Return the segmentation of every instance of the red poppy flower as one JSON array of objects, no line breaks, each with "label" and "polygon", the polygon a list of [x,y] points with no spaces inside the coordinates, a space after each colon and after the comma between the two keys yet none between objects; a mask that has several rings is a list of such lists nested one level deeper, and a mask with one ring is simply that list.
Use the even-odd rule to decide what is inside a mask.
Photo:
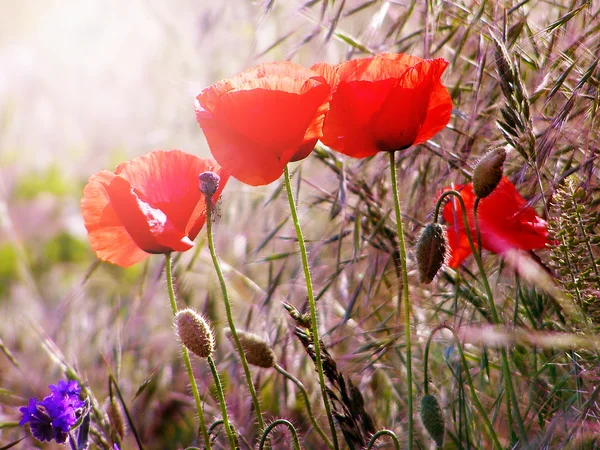
[{"label": "red poppy flower", "polygon": [[441,84],[440,78],[448,63],[442,59],[426,60],[413,56],[401,54],[382,54],[374,57],[351,60],[333,67],[325,64],[318,64],[312,68],[323,74],[334,88],[329,111],[324,121],[322,142],[333,149],[350,156],[360,158],[371,156],[380,151],[396,151],[427,141],[446,126],[450,118],[452,103],[447,88]]},{"label": "red poppy flower", "polygon": [[[545,248],[549,242],[548,238],[547,223],[535,213],[533,208],[526,206],[526,202],[517,191],[515,186],[504,176],[496,189],[487,197],[480,200],[477,214],[480,230],[482,247],[492,252],[502,254],[512,249],[528,250]],[[455,268],[459,266],[465,258],[472,253],[467,239],[460,206],[457,200],[453,199],[444,206],[443,217],[448,224],[447,235],[451,251],[450,267]],[[463,186],[456,186],[464,201],[473,241],[477,246],[476,232],[473,220],[473,208],[476,197],[473,191],[473,185],[470,183]]]},{"label": "red poppy flower", "polygon": [[263,185],[271,183],[282,175],[285,165],[292,161],[298,161],[308,156],[321,136],[323,119],[328,106],[327,100],[330,94],[330,87],[324,78],[314,71],[289,62],[277,62],[259,65],[233,77],[219,82],[205,89],[198,95],[195,105],[197,119],[205,135],[214,158],[234,177],[248,185]]},{"label": "red poppy flower", "polygon": [[119,165],[114,173],[104,170],[93,175],[85,187],[81,207],[90,245],[100,259],[125,267],[131,266],[152,254],[187,250],[193,247],[193,241],[206,221],[206,207],[204,197],[199,188],[198,175],[206,171],[213,171],[220,175],[220,186],[213,198],[216,202],[229,176],[214,160],[207,160],[176,150],[166,151],[158,150]]}]

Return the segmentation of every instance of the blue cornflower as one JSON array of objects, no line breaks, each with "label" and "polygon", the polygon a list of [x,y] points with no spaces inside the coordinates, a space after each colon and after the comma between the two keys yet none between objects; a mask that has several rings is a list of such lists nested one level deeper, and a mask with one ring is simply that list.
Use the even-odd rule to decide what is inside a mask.
[{"label": "blue cornflower", "polygon": [[24,414],[18,425],[22,426],[29,422],[31,431],[34,437],[42,442],[54,440],[58,443],[65,443],[68,438],[68,434],[71,428],[77,421],[86,402],[79,400],[80,386],[76,381],[68,381],[60,380],[57,385],[50,385],[51,394],[40,401],[34,398],[30,399],[29,404],[25,407],[19,409]]}]

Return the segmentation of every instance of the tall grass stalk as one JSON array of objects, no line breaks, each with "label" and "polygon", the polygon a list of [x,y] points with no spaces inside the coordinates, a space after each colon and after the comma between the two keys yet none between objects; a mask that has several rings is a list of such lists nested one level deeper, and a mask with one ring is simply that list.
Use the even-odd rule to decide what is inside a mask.
[{"label": "tall grass stalk", "polygon": [[429,395],[428,359],[431,342],[436,332],[442,329],[446,329],[451,332],[455,340],[459,353],[468,385],[476,407],[494,443],[494,448],[499,450],[503,448],[499,441],[493,426],[489,419],[488,415],[480,401],[473,383],[468,364],[460,341],[453,327],[446,324],[442,324],[435,327],[431,332],[426,343],[424,355],[424,395]]},{"label": "tall grass stalk", "polygon": [[[461,208],[464,227],[466,236],[475,259],[481,276],[493,321],[496,326],[501,323],[494,301],[493,296],[478,249],[475,248],[471,234],[465,205],[462,197],[459,192],[452,190],[444,192],[439,198],[436,205],[434,221],[437,222],[441,206],[445,198],[449,196],[453,196],[457,198]],[[522,445],[526,445],[528,441],[526,430],[520,413],[518,400],[513,387],[507,353],[505,347],[501,346],[499,350],[501,355],[501,369],[506,392],[507,392],[507,419],[512,432],[512,417],[511,410],[514,412],[519,430]],[[476,214],[476,210],[472,213]]]}]

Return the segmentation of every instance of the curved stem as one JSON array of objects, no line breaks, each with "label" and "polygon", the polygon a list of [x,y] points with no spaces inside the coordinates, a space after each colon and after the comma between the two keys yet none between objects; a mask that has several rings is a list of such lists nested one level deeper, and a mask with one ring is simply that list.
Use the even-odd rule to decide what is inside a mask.
[{"label": "curved stem", "polygon": [[393,431],[385,429],[384,429],[375,433],[371,438],[366,448],[366,450],[370,450],[375,443],[378,439],[380,437],[384,435],[386,435],[390,437],[391,438],[394,445],[395,450],[400,450],[400,446],[399,441],[396,435]]},{"label": "curved stem", "polygon": [[[437,222],[441,205],[444,199],[448,196],[455,196],[458,200],[461,208],[463,224],[466,236],[481,276],[493,321],[497,326],[501,323],[494,301],[493,296],[480,255],[473,243],[470,228],[470,224],[467,217],[467,211],[462,196],[455,190],[444,191],[437,201],[435,210],[434,221]],[[511,374],[505,347],[501,346],[500,351],[502,363],[501,364],[502,374],[507,394],[507,417],[509,426],[512,430],[512,419],[511,410],[514,411],[519,430],[522,443],[526,445],[528,440],[526,432],[518,406],[518,401],[512,383]]]},{"label": "curved stem", "polygon": [[296,430],[294,426],[288,421],[284,419],[278,419],[270,424],[264,431],[261,437],[259,445],[259,450],[263,450],[268,435],[276,426],[280,425],[284,425],[288,427],[292,434],[294,446],[294,450],[300,450],[300,444]]},{"label": "curved stem", "polygon": [[211,370],[215,384],[221,408],[222,418],[224,427],[232,450],[236,450],[236,446],[234,437],[232,434],[227,411],[227,408],[223,391],[219,376],[213,358],[209,355],[207,358],[207,360]]},{"label": "curved stem", "polygon": [[325,381],[322,363],[320,337],[319,337],[316,307],[306,248],[298,217],[292,190],[288,166],[286,165],[284,169],[284,177],[288,200],[296,233],[300,250],[304,272],[311,320],[311,330],[315,356],[315,363],[319,379],[322,397],[329,424],[331,430],[333,446],[337,450],[339,447],[335,426],[326,386]]},{"label": "curved stem", "polygon": [[435,333],[444,328],[449,330],[452,334],[455,340],[459,353],[469,388],[476,407],[479,413],[483,419],[494,442],[495,448],[502,449],[502,448],[492,424],[491,423],[488,416],[479,399],[471,377],[468,364],[460,341],[453,327],[447,324],[440,324],[431,331],[426,344],[427,350]]},{"label": "curved stem", "polygon": [[[398,291],[398,298],[399,306],[403,297],[405,308],[405,334],[406,356],[407,384],[408,424],[407,448],[411,450],[413,446],[413,399],[411,345],[411,323],[410,318],[411,312],[411,308],[406,260],[406,253],[401,211],[397,183],[397,179],[395,159],[395,152],[390,152],[389,160],[396,218],[397,229],[397,233],[399,241],[399,246],[401,265],[401,280],[402,294]],[[398,314],[400,314],[400,307],[398,307]]]},{"label": "curved stem", "polygon": [[[211,446],[205,422],[203,408],[202,404],[193,372],[189,355],[187,348],[182,344],[182,352],[188,375],[199,418],[200,426],[206,448],[210,450]],[[172,275],[172,263],[170,254],[165,254],[165,268],[168,291],[173,317],[177,314],[178,310],[174,290]]]},{"label": "curved stem", "polygon": [[248,388],[251,395],[259,427],[259,432],[262,433],[265,427],[260,405],[247,361],[235,327],[226,284],[219,262],[214,245],[214,240],[212,230],[212,214],[213,205],[212,200],[209,196],[205,196],[207,212],[207,231],[209,247],[214,267],[218,277],[223,296],[227,319],[240,361],[243,367]]},{"label": "curved stem", "polygon": [[223,425],[223,421],[224,420],[220,419],[213,422],[208,429],[208,430],[210,436],[219,425]]},{"label": "curved stem", "polygon": [[303,384],[296,378],[279,365],[275,363],[274,368],[285,377],[292,381],[297,387],[301,393],[310,419],[315,429],[324,441],[329,449],[333,450],[333,445],[316,420],[310,404],[309,398],[305,388]]}]

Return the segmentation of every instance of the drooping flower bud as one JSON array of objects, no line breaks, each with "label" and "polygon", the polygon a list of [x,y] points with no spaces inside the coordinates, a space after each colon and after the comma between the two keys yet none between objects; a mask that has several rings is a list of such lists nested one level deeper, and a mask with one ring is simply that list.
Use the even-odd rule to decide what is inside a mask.
[{"label": "drooping flower bud", "polygon": [[115,397],[107,397],[104,407],[110,423],[112,429],[120,439],[123,439],[126,433],[127,429],[126,423],[124,417],[124,413],[121,405]]},{"label": "drooping flower bud", "polygon": [[207,358],[215,351],[215,344],[214,335],[210,326],[206,320],[201,315],[189,308],[177,312],[176,318],[176,325],[178,336],[187,349],[201,358]]},{"label": "drooping flower bud", "polygon": [[431,283],[447,259],[448,249],[445,227],[437,223],[429,223],[423,230],[418,240],[416,248],[416,255],[419,275],[421,283]]},{"label": "drooping flower bud", "polygon": [[219,185],[220,179],[219,175],[210,171],[200,173],[199,178],[199,188],[202,193],[206,196],[210,198],[215,194],[218,189]]},{"label": "drooping flower bud", "polygon": [[[263,368],[270,368],[275,366],[275,354],[264,339],[257,335],[238,330],[237,335],[248,363]],[[227,328],[224,331],[228,339],[235,345],[231,329]]]},{"label": "drooping flower bud", "polygon": [[437,398],[432,395],[423,395],[421,402],[421,410],[420,412],[422,421],[424,425],[431,437],[436,443],[438,447],[441,447],[443,443],[445,430],[445,421],[442,409]]},{"label": "drooping flower bud", "polygon": [[474,170],[473,179],[473,188],[476,195],[481,198],[484,198],[491,194],[500,182],[503,174],[503,165],[506,159],[506,151],[502,148],[489,151],[477,164]]}]

